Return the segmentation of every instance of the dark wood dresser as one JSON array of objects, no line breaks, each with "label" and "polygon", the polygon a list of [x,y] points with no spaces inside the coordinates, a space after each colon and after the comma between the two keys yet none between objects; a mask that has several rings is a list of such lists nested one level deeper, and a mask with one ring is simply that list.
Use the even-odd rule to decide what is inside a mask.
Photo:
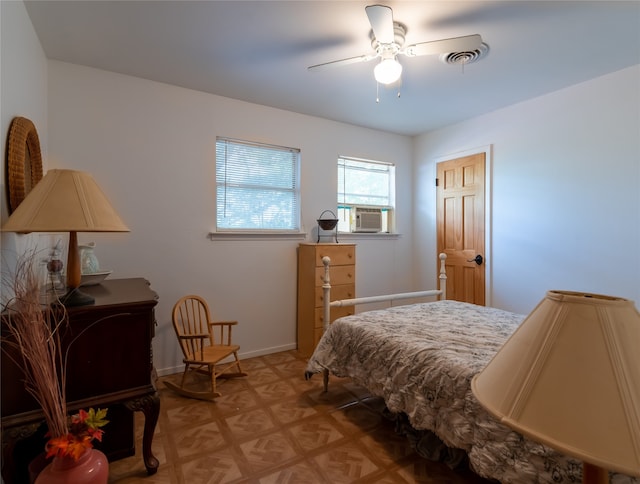
[{"label": "dark wood dresser", "polygon": [[[155,326],[154,309],[157,303],[157,295],[143,278],[107,280],[98,285],[82,287],[82,291],[96,298],[93,305],[67,309],[68,325],[63,333],[62,348],[67,348],[73,339],[77,338],[70,347],[67,366],[67,398],[69,411],[74,413],[81,408],[109,408],[107,418],[110,422],[105,428],[103,442],[96,443],[96,447],[102,450],[111,461],[135,454],[134,420],[133,411],[140,411],[144,413],[143,458],[148,474],[155,474],[159,464],[151,450],[152,439],[158,418],[160,401],[154,385],[154,372],[152,356],[152,342]],[[3,351],[1,365],[2,478],[6,484],[17,484],[28,481],[27,465],[44,450],[46,426],[38,404],[24,389],[22,372]]]}]

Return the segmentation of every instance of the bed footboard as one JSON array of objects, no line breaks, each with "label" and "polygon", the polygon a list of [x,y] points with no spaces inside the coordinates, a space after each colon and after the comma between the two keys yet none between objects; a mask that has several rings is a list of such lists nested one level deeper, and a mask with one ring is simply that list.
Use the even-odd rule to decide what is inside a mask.
[{"label": "bed footboard", "polygon": [[[440,264],[439,275],[439,288],[435,290],[418,291],[366,297],[341,300],[335,301],[331,301],[330,267],[331,259],[327,256],[323,257],[322,260],[324,266],[323,289],[323,331],[327,330],[331,322],[330,313],[331,307],[340,307],[383,302],[392,302],[398,300],[422,297],[428,297],[437,296],[439,300],[446,300],[446,287],[447,279],[445,262],[447,257],[445,253],[439,253]],[[324,392],[328,391],[329,372],[325,369],[323,373]],[[311,375],[305,375],[307,379]]]},{"label": "bed footboard", "polygon": [[446,300],[446,283],[447,279],[445,262],[447,257],[444,252],[439,255],[440,264],[439,277],[439,288],[435,290],[418,291],[366,297],[332,301],[330,295],[331,288],[330,281],[330,258],[326,255],[322,260],[324,266],[323,289],[323,328],[326,332],[330,323],[330,307],[336,307],[353,306],[357,305],[384,302],[392,302],[398,300],[422,297],[426,297],[437,296],[439,300]]}]

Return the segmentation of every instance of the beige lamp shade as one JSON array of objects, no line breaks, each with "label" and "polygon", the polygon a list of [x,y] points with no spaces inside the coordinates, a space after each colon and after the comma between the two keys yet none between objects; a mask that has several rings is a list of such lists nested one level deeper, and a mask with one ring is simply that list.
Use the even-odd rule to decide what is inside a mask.
[{"label": "beige lamp shade", "polygon": [[17,232],[129,232],[128,228],[123,222],[91,175],[87,173],[73,170],[51,169],[35,186],[2,227],[2,231]]},{"label": "beige lamp shade", "polygon": [[34,232],[69,232],[69,238],[67,262],[67,294],[61,299],[65,305],[74,306],[92,304],[94,299],[78,290],[81,280],[80,258],[78,249],[77,232],[129,232],[128,228],[123,222],[91,175],[87,173],[73,170],[52,169],[41,179],[20,204],[2,227],[2,231],[23,233]]},{"label": "beige lamp shade", "polygon": [[550,291],[483,370],[472,381],[473,393],[482,405],[505,424],[532,439],[591,465],[629,475],[640,476],[640,315],[631,300],[585,293]]}]

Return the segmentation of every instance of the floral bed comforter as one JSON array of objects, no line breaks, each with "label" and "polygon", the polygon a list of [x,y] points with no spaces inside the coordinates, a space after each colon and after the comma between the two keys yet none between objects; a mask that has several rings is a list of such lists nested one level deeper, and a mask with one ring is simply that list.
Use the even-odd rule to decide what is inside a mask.
[{"label": "floral bed comforter", "polygon": [[[306,371],[307,378],[326,369],[339,377],[349,377],[375,395],[383,397],[390,412],[406,414],[413,428],[433,431],[447,446],[465,450],[471,466],[478,475],[505,483],[581,483],[582,466],[580,462],[566,457],[549,448],[531,441],[501,424],[483,409],[472,394],[470,381],[483,368],[525,317],[498,309],[451,301],[439,301],[365,312],[336,320],[324,334],[309,362]],[[636,483],[640,480],[620,475],[611,475],[614,484]]]}]

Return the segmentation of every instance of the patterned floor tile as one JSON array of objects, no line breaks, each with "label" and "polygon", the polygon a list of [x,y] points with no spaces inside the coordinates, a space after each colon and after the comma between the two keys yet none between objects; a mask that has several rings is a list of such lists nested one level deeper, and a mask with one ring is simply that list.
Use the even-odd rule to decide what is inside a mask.
[{"label": "patterned floor tile", "polygon": [[241,444],[240,448],[248,463],[251,469],[255,471],[262,471],[269,468],[275,467],[296,459],[298,455],[291,443],[282,432],[277,431]]},{"label": "patterned floor tile", "polygon": [[247,377],[250,381],[253,387],[257,386],[278,381],[282,379],[281,378],[274,368],[268,367],[260,368],[255,370]]},{"label": "patterned floor tile", "polygon": [[358,433],[364,433],[372,430],[383,424],[383,418],[380,413],[374,412],[370,408],[359,403],[350,405],[346,405],[339,410],[341,411],[333,412],[332,415],[350,434],[354,435]]},{"label": "patterned floor tile", "polygon": [[212,402],[195,402],[190,405],[168,409],[166,414],[169,425],[173,427],[182,427],[206,422],[212,420]]},{"label": "patterned floor tile", "polygon": [[296,441],[304,451],[308,451],[326,446],[341,439],[345,439],[345,435],[337,428],[336,423],[331,417],[325,415],[322,415],[305,420],[300,424],[289,427],[289,432],[292,434]]},{"label": "patterned floor tile", "polygon": [[306,462],[301,462],[274,472],[266,476],[259,479],[260,484],[319,484],[330,483],[326,480],[319,474],[319,471]]},{"label": "patterned floor tile", "polygon": [[[190,391],[197,392],[209,392],[211,389],[211,383],[209,377],[192,370],[190,370],[184,378],[184,387]],[[162,380],[165,381],[169,381],[178,386],[183,386],[183,380],[182,373],[179,374],[169,375]],[[173,393],[179,398],[183,398],[177,394]]]},{"label": "patterned floor tile", "polygon": [[306,366],[305,362],[299,360],[293,359],[275,365],[275,370],[284,378],[291,378],[302,379],[303,377]]},{"label": "patterned floor tile", "polygon": [[211,422],[206,424],[179,430],[174,435],[174,443],[178,456],[182,458],[206,452],[214,451],[227,444],[216,422]]},{"label": "patterned floor tile", "polygon": [[256,369],[260,368],[264,368],[267,364],[264,356],[260,357],[256,357],[248,359],[241,359],[241,366],[243,370],[248,373],[253,373]]},{"label": "patterned floor tile", "polygon": [[282,424],[287,424],[318,414],[318,412],[313,405],[304,399],[295,396],[292,398],[283,400],[270,405],[270,408],[276,419]]},{"label": "patterned floor tile", "polygon": [[313,401],[317,408],[329,411],[353,403],[357,400],[355,396],[341,385],[333,384],[335,385],[330,385],[330,389],[327,393],[323,391],[322,387],[317,387],[305,393],[305,395]]},{"label": "patterned floor tile", "polygon": [[213,403],[213,415],[217,417],[233,414],[255,408],[259,405],[258,401],[254,393],[248,390],[225,394],[215,399]]},{"label": "patterned floor tile", "polygon": [[217,383],[217,391],[222,394],[227,394],[248,389],[252,386],[247,377],[235,377],[233,378],[219,379]]},{"label": "patterned floor tile", "polygon": [[173,484],[179,481],[175,473],[173,466],[162,466],[155,475],[149,476],[142,465],[142,469],[131,469],[127,472],[123,474],[115,473],[112,469],[113,463],[110,466],[109,484]]},{"label": "patterned floor tile", "polygon": [[[321,374],[305,381],[306,359],[293,350],[241,361],[249,376],[221,381],[218,387],[223,395],[210,402],[184,398],[164,386],[163,381],[170,380],[179,383],[182,374],[162,376],[157,383],[161,403],[159,420],[154,433],[153,453],[161,463],[156,474],[148,477],[141,454],[144,420],[142,412],[135,412],[136,455],[110,463],[109,484],[211,484],[215,483],[252,484],[339,484],[344,483],[373,484],[396,484],[420,482],[444,484],[489,484],[471,472],[462,473],[452,471],[443,464],[430,462],[420,458],[413,452],[404,438],[395,434],[393,423],[382,417],[385,407],[383,399],[370,396],[367,391],[347,379],[331,377],[328,392],[324,393]],[[208,377],[192,374],[190,384],[203,390],[208,390]]]},{"label": "patterned floor tile", "polygon": [[396,473],[392,472],[385,472],[378,476],[372,476],[367,478],[367,484],[406,484],[413,483],[416,481],[407,481],[400,476]]},{"label": "patterned floor tile", "polygon": [[314,459],[333,483],[337,484],[350,483],[360,479],[364,479],[380,470],[378,466],[366,455],[362,451],[355,443],[351,442],[331,449],[326,452],[315,457]]},{"label": "patterned floor tile", "polygon": [[296,394],[294,388],[285,381],[280,380],[264,385],[258,386],[254,388],[256,392],[264,403],[270,403],[285,398],[294,396]]},{"label": "patterned floor tile", "polygon": [[409,482],[436,484],[454,484],[477,483],[484,483],[488,482],[470,472],[455,472],[448,468],[444,463],[431,461],[417,457],[396,472]]},{"label": "patterned floor tile", "polygon": [[280,353],[275,353],[263,356],[262,358],[267,364],[271,365],[276,366],[283,363],[301,361],[298,357],[291,352],[278,352]]},{"label": "patterned floor tile", "polygon": [[373,398],[378,398],[376,397],[372,397],[371,393],[365,388],[352,382],[348,381],[342,384],[344,388],[345,388],[356,396],[360,399]]},{"label": "patterned floor tile", "polygon": [[240,466],[232,452],[226,449],[195,459],[182,464],[182,477],[185,484],[199,484],[230,483],[244,478]]},{"label": "patterned floor tile", "polygon": [[318,394],[323,392],[322,379],[313,379],[307,380],[303,378],[299,375],[295,375],[290,377],[286,380],[296,391],[299,395],[304,395],[308,393]]},{"label": "patterned floor tile", "polygon": [[268,430],[273,429],[275,425],[269,413],[265,409],[260,408],[245,412],[226,418],[225,421],[235,439],[242,440],[256,435]]},{"label": "patterned floor tile", "polygon": [[388,467],[412,456],[417,457],[408,439],[395,433],[390,425],[379,427],[366,434],[359,440],[364,448],[366,448],[381,462]]}]

